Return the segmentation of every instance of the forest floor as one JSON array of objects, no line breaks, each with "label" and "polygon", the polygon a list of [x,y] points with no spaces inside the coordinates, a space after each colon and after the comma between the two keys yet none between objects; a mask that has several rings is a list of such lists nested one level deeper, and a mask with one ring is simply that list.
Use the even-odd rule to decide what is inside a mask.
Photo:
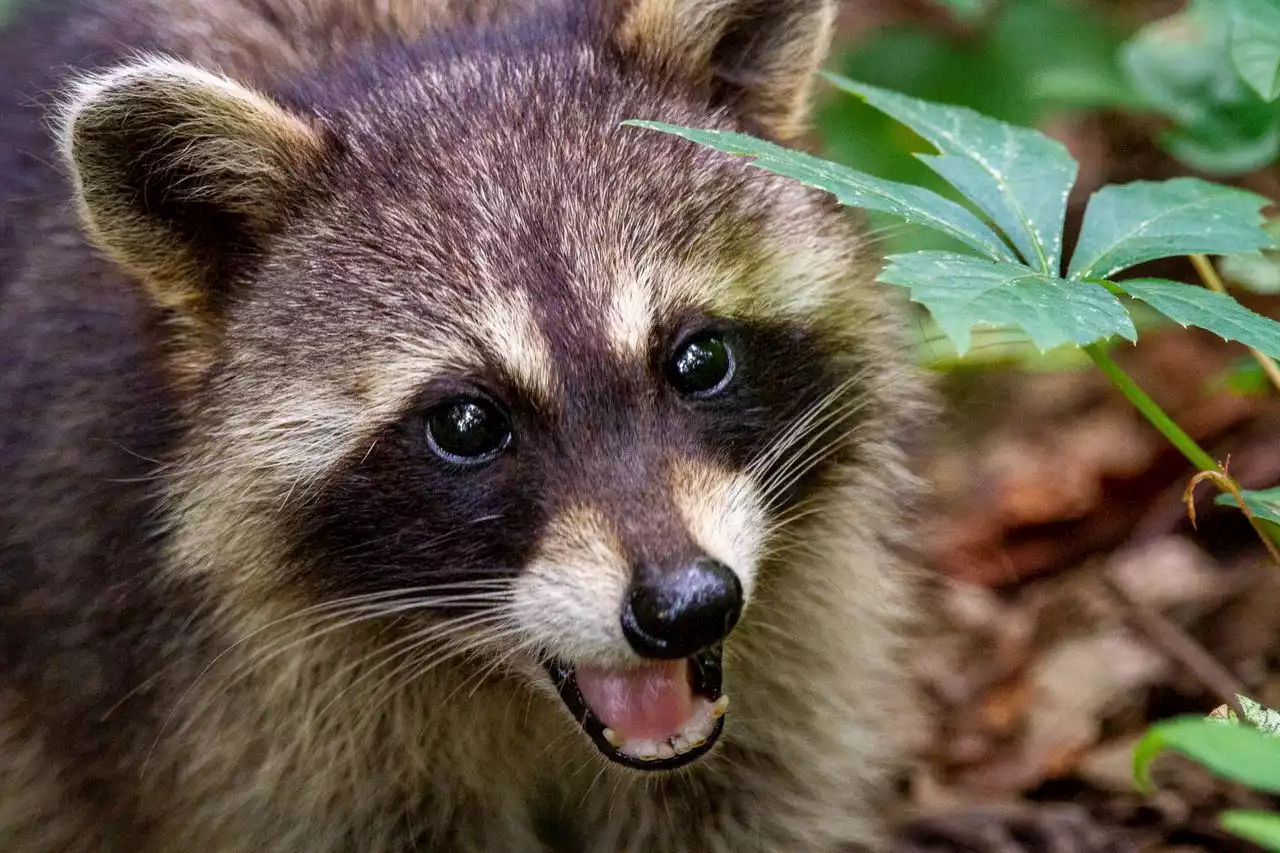
[{"label": "forest floor", "polygon": [[[932,585],[931,636],[921,646],[915,665],[925,698],[925,726],[909,725],[919,760],[903,787],[912,810],[895,853],[1255,853],[1258,849],[1225,834],[1216,824],[1223,808],[1280,806],[1173,756],[1157,762],[1155,795],[1139,793],[1132,772],[1132,750],[1150,723],[1181,714],[1207,714],[1238,693],[1280,708],[1280,573],[1239,511],[1214,506],[1215,489],[1207,482],[1193,492],[1198,524],[1191,523],[1184,495],[1195,472],[1086,361],[1077,371],[1039,365],[953,366],[939,373],[948,407],[940,445],[927,468],[937,499],[924,513],[921,542]],[[1248,353],[1207,334],[1173,327],[1144,335],[1140,347],[1121,347],[1113,354],[1150,394],[1248,489],[1280,484],[1280,395],[1264,384],[1245,394],[1224,380]],[[1160,123],[1124,112],[1083,112],[1048,119],[1040,128],[1065,142],[1082,167],[1067,217],[1070,244],[1089,195],[1105,184],[1196,174],[1158,148]],[[978,36],[931,0],[842,0],[841,37],[852,49],[898,24],[974,51]],[[1132,29],[1185,7],[1183,0],[1076,0],[1066,5]],[[1280,166],[1233,178],[1233,182],[1280,202]],[[1191,265],[1179,259],[1140,272],[1191,282],[1199,281]],[[1253,309],[1280,319],[1280,299],[1236,292]],[[925,58],[903,49],[904,80]]]},{"label": "forest floor", "polygon": [[[929,467],[938,502],[927,512],[926,562],[934,569],[936,628],[915,662],[927,697],[928,722],[916,745],[920,760],[906,786],[915,816],[899,843],[902,853],[969,851],[1069,853],[1176,853],[1255,850],[1218,830],[1215,815],[1226,806],[1268,807],[1266,801],[1176,758],[1159,762],[1154,797],[1136,791],[1131,768],[1133,748],[1148,723],[1177,714],[1205,714],[1238,692],[1273,706],[1280,705],[1280,573],[1238,512],[1214,507],[1209,483],[1196,490],[1197,527],[1189,519],[1183,495],[1194,472],[1095,371],[1036,372],[988,369],[950,373],[943,381],[951,409],[941,448]],[[1203,446],[1230,460],[1230,470],[1248,488],[1280,483],[1280,401],[1275,394],[1241,394],[1219,386],[1220,377],[1243,352],[1199,333],[1171,329],[1122,354],[1125,366]]]}]

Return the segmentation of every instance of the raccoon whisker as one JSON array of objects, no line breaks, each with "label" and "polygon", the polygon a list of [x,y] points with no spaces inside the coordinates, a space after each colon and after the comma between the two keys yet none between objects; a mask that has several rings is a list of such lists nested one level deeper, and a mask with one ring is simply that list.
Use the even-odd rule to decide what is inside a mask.
[{"label": "raccoon whisker", "polygon": [[435,668],[455,658],[481,650],[486,646],[517,635],[517,628],[499,625],[498,629],[464,638],[452,647],[438,648],[419,647],[418,651],[425,652],[425,658],[412,658],[396,667],[392,672],[378,683],[375,688],[383,686],[400,674],[409,671],[408,677],[396,682],[386,689],[374,700],[368,703],[369,714],[377,713],[385,703],[398,694],[409,684],[423,676]]},{"label": "raccoon whisker", "polygon": [[[791,507],[787,511],[770,520],[764,531],[763,538],[768,542],[772,542],[786,532],[788,528],[806,518],[823,513],[829,508],[826,499],[807,499]],[[785,542],[778,545],[770,545],[767,549],[765,556],[772,557],[780,553],[779,549]]]},{"label": "raccoon whisker", "polygon": [[794,440],[794,436],[807,430],[814,419],[819,417],[831,402],[839,397],[840,388],[834,390],[809,407],[796,418],[786,424],[768,443],[762,452],[745,466],[744,473],[749,477],[757,476],[773,464]]},{"label": "raccoon whisker", "polygon": [[[326,556],[330,558],[345,556],[366,556],[376,553],[372,549],[373,545],[398,537],[401,533],[398,531],[339,549],[327,551]],[[427,549],[473,533],[465,527],[458,525],[425,540],[417,546],[422,549]],[[500,521],[506,517],[505,513],[496,513],[467,520],[464,525],[477,525],[494,521]]]},{"label": "raccoon whisker", "polygon": [[810,424],[832,405],[841,398],[843,394],[864,378],[860,374],[844,381],[830,391],[780,430],[778,435],[772,439],[761,454],[746,466],[744,472],[750,477],[757,476],[776,461],[798,437],[810,428]]},{"label": "raccoon whisker", "polygon": [[[206,671],[216,665],[220,659],[238,647],[264,632],[283,623],[320,612],[348,607],[351,603],[398,597],[415,593],[449,588],[455,585],[436,585],[386,591],[346,597],[306,607],[257,628],[219,653],[206,667]],[[181,663],[183,659],[178,659],[167,664],[139,685],[131,690],[102,715],[104,721],[130,698],[144,690],[162,676],[165,671],[172,669]],[[203,672],[198,674],[196,680],[203,676]],[[470,585],[467,581],[461,585]]]},{"label": "raccoon whisker", "polygon": [[474,698],[475,693],[484,683],[489,676],[502,667],[523,647],[518,644],[501,655],[496,657],[491,663],[457,688],[441,704],[447,705],[450,698],[464,688],[469,683],[473,682],[472,686],[467,695],[469,699]]},{"label": "raccoon whisker", "polygon": [[615,773],[614,780],[614,784],[609,797],[608,821],[610,826],[616,826],[615,807],[618,801],[618,791],[624,780],[621,775]]},{"label": "raccoon whisker", "polygon": [[[333,695],[333,697],[321,707],[319,712],[315,712],[317,717],[323,717],[325,711],[328,711],[339,698],[350,689],[364,679],[367,674],[363,674],[358,678],[343,686],[339,690],[338,694]],[[481,634],[474,638],[463,638],[463,647],[467,643],[485,642],[488,638],[488,634]],[[232,681],[237,681],[242,679],[253,671],[256,671],[256,667],[252,667],[246,672],[242,672]],[[224,689],[230,688],[228,687],[233,685],[226,682],[228,681],[223,681]],[[422,642],[429,642],[430,639],[440,639],[437,637],[435,638],[422,638]],[[449,628],[457,629],[457,626],[449,626]],[[373,657],[375,658],[379,654],[375,652]],[[443,624],[441,628],[446,628]],[[461,621],[459,620],[450,620],[453,621]],[[456,633],[455,629],[452,633]],[[311,640],[315,638],[307,638]],[[257,661],[257,663],[261,663],[261,661]],[[329,695],[327,694],[319,694],[322,695]],[[196,712],[203,712],[201,710]],[[450,641],[454,643],[454,640]],[[369,661],[369,658],[365,659]]]},{"label": "raccoon whisker", "polygon": [[864,424],[858,424],[836,436],[817,452],[801,457],[804,461],[793,469],[785,481],[770,484],[768,488],[762,490],[767,505],[783,495],[811,471],[846,445],[849,440],[865,429]]},{"label": "raccoon whisker", "polygon": [[[580,734],[571,728],[568,728],[553,739],[544,744],[537,754],[538,761],[549,758],[555,758],[551,753],[564,743],[580,737]],[[561,770],[567,766],[567,762],[561,762]]]},{"label": "raccoon whisker", "polygon": [[467,698],[474,697],[475,691],[479,689],[487,678],[517,653],[534,644],[527,640],[515,644],[504,653],[498,656],[487,666],[474,675],[466,679],[438,704],[447,706],[452,698],[469,684],[474,683]]},{"label": "raccoon whisker", "polygon": [[[179,696],[160,727],[152,746],[142,764],[140,774],[144,775],[154,749],[180,709],[198,685],[202,683],[209,672],[237,649],[273,626],[295,617],[300,614],[294,614],[259,627],[235,642],[219,653],[199,672],[188,686]],[[198,710],[199,714],[203,712],[202,708]],[[230,687],[234,682],[225,686]],[[191,716],[198,716],[198,713]]]},{"label": "raccoon whisker", "polygon": [[[853,378],[835,388],[782,430],[763,451],[744,468],[744,475],[731,498],[738,500],[746,490],[755,488],[766,509],[777,500],[770,494],[779,491],[773,486],[796,461],[790,459],[777,469],[769,471],[786,452],[794,450],[796,445],[807,438],[809,447],[833,426],[852,416],[861,406],[863,402],[842,400],[842,394],[859,380]],[[764,482],[757,485],[753,482],[763,476]]]},{"label": "raccoon whisker", "polygon": [[[797,467],[803,466],[810,457],[813,447],[828,438],[833,431],[841,427],[848,419],[860,412],[864,404],[860,400],[830,411],[807,432],[797,434],[788,449],[793,453],[792,457],[771,473],[759,487],[767,506],[797,479],[790,476]],[[797,446],[801,440],[805,440],[802,445]]]},{"label": "raccoon whisker", "polygon": [[838,433],[847,419],[857,412],[848,412],[842,417],[834,418],[819,431],[809,437],[803,445],[795,449],[794,455],[782,466],[774,472],[760,487],[761,498],[767,506],[771,506],[791,488],[803,475],[812,469],[813,465],[840,447],[851,431],[847,429]]},{"label": "raccoon whisker", "polygon": [[[267,652],[242,663],[219,684],[224,689],[229,688],[259,670],[269,662],[294,649],[340,630],[346,629],[358,624],[402,612],[383,608],[373,608],[363,613],[364,607],[349,607],[321,614],[316,622],[307,623],[296,627],[277,639],[283,641],[302,632],[308,632],[301,637],[273,648],[267,645]],[[316,605],[272,622],[253,631],[224,650],[202,669],[179,697],[161,729],[161,735],[191,693],[199,685],[212,669],[239,647],[273,627],[318,609],[324,609],[328,605]],[[335,619],[340,621],[315,630],[324,621]],[[439,626],[447,626],[453,620],[447,620]],[[367,598],[378,593],[370,596],[354,596],[355,599]],[[358,612],[358,616],[347,618]]]},{"label": "raccoon whisker", "polygon": [[[505,613],[485,611],[462,616],[429,625],[387,644],[380,646],[370,658],[380,658],[384,661],[367,670],[361,677],[365,677],[391,661],[422,647],[423,643],[445,638],[464,629],[505,619]],[[369,662],[369,657],[348,665],[337,672],[336,676],[340,678],[355,669],[362,668]],[[408,646],[408,651],[393,651]]]},{"label": "raccoon whisker", "polygon": [[813,554],[809,549],[802,547],[802,543],[796,541],[792,538],[783,534],[779,536],[783,541],[770,545],[764,556],[765,559],[777,561],[789,558],[793,558],[798,555]]},{"label": "raccoon whisker", "polygon": [[[585,806],[588,798],[601,778],[608,769],[609,766],[607,761],[599,761],[600,766],[595,775],[585,788],[576,807],[580,810]],[[575,771],[570,778],[575,777],[579,771]],[[587,762],[584,766],[589,766],[591,762]]]},{"label": "raccoon whisker", "polygon": [[[228,651],[262,633],[291,620],[337,610],[351,613],[364,612],[381,607],[378,602],[389,601],[393,604],[412,603],[422,607],[440,606],[445,607],[461,601],[483,601],[488,594],[497,598],[497,593],[509,590],[513,582],[507,577],[425,586],[407,587],[349,596],[305,607],[258,627],[229,647]],[[458,595],[442,596],[430,598],[422,597],[423,593],[438,593],[453,589],[461,589],[466,591]],[[399,611],[382,608],[381,612],[394,613]],[[486,590],[472,590],[477,586],[487,587]]]},{"label": "raccoon whisker", "polygon": [[[510,624],[508,615],[501,612],[486,612],[448,621],[449,630],[443,634],[437,631],[421,630],[399,641],[393,646],[389,645],[376,650],[367,660],[381,659],[379,663],[370,668],[369,672],[383,667],[392,660],[421,652],[432,654],[446,650],[460,638],[466,642],[487,642],[515,635],[515,628]],[[408,649],[392,652],[391,649],[404,645],[406,640],[412,641]]]},{"label": "raccoon whisker", "polygon": [[[794,539],[784,549],[793,559],[796,554],[807,554],[817,559],[829,559],[830,555],[815,550],[805,542]],[[817,584],[838,594],[842,594],[845,590],[838,582],[828,577],[807,577],[807,582]],[[758,619],[752,625],[770,630],[782,637],[786,635],[788,629],[784,627],[775,627],[765,619]],[[763,579],[757,590],[766,590],[772,588],[771,579]]]},{"label": "raccoon whisker", "polygon": [[[366,698],[362,700],[362,709],[355,722],[361,726],[375,722],[387,704],[403,693],[405,687],[429,671],[435,665],[472,652],[483,644],[484,637],[471,638],[458,638],[441,647],[421,646],[414,649],[408,659],[398,664],[388,673],[368,688]],[[399,678],[406,672],[410,673],[406,678]]]},{"label": "raccoon whisker", "polygon": [[147,462],[157,466],[164,466],[169,464],[162,460],[147,456],[136,451],[126,445],[123,442],[113,439],[92,438],[90,441],[112,446],[141,461]]},{"label": "raccoon whisker", "polygon": [[856,407],[847,410],[835,412],[817,429],[807,436],[802,436],[805,440],[803,444],[790,448],[792,455],[770,475],[759,487],[766,505],[771,505],[774,501],[774,497],[782,495],[797,479],[791,476],[795,470],[804,466],[815,455],[814,448],[832,445],[832,433],[842,427],[848,419],[858,413]]},{"label": "raccoon whisker", "polygon": [[870,241],[880,241],[896,235],[908,233],[918,227],[908,223],[890,223],[880,227],[867,230],[864,236]]},{"label": "raccoon whisker", "polygon": [[840,400],[840,396],[850,383],[844,383],[813,407],[813,414],[822,413],[822,417],[816,419],[810,416],[803,425],[797,424],[780,436],[778,443],[778,453],[768,464],[772,465],[777,455],[788,450],[796,450],[795,445],[807,437],[808,441],[804,447],[799,449],[795,459],[789,461],[778,470],[771,473],[769,480],[776,480],[785,475],[789,466],[796,464],[796,459],[803,459],[806,451],[820,438],[841,422],[858,413],[868,404],[870,397],[865,394],[854,400]]},{"label": "raccoon whisker", "polygon": [[293,480],[288,491],[285,495],[277,509],[277,513],[283,511],[297,486],[302,480],[304,475],[300,474]]},{"label": "raccoon whisker", "polygon": [[433,609],[446,609],[468,607],[494,602],[503,603],[510,601],[514,593],[514,589],[507,587],[496,587],[491,589],[466,592],[445,596],[435,596],[408,598],[358,605],[354,611],[377,610],[387,614],[395,614],[414,610]]},{"label": "raccoon whisker", "polygon": [[[294,649],[319,639],[338,630],[346,629],[360,623],[404,612],[407,608],[399,608],[392,610],[377,610],[316,630],[280,647],[273,649],[245,664],[250,671],[254,671],[274,659]],[[483,612],[478,614],[470,613],[432,624],[414,633],[408,640],[416,639],[424,641],[438,638],[439,634],[466,627],[473,620],[492,615],[491,613]],[[406,637],[391,645],[395,648],[406,642]],[[305,631],[312,626],[302,626],[301,630]],[[297,634],[297,628],[291,634]],[[385,645],[380,651],[385,650]]]},{"label": "raccoon whisker", "polygon": [[[813,407],[813,416],[804,423],[796,425],[781,437],[780,443],[783,451],[793,450],[798,442],[827,426],[834,420],[846,418],[865,407],[868,403],[869,398],[866,394],[851,399],[847,397],[848,383],[845,383]],[[776,463],[776,456],[769,464]]]},{"label": "raccoon whisker", "polygon": [[274,649],[268,646],[269,651],[256,657],[240,662],[238,666],[218,681],[205,687],[203,679],[204,674],[189,686],[170,713],[162,730],[167,727],[189,695],[198,686],[202,687],[204,700],[186,715],[188,723],[200,718],[207,708],[215,702],[218,695],[228,692],[247,679],[260,674],[271,661],[280,657],[290,649],[315,640],[329,631],[319,631],[296,642],[286,644],[284,648]]},{"label": "raccoon whisker", "polygon": [[[308,496],[312,494],[313,490],[324,483],[329,474],[328,470],[323,472],[315,472],[310,477],[306,477],[304,481],[305,485],[302,494],[299,499],[300,503],[305,506],[308,500]],[[280,509],[284,508],[283,502]],[[371,446],[370,452],[373,450]]]},{"label": "raccoon whisker", "polygon": [[[796,466],[802,463],[810,449],[833,429],[839,426],[864,408],[866,404],[866,398],[840,401],[840,406],[833,405],[838,397],[830,396],[814,408],[816,413],[822,408],[821,417],[812,418],[801,428],[793,428],[779,438],[778,452],[768,464],[773,465],[782,452],[792,451],[794,456],[775,470],[771,471],[760,488],[765,495],[778,495],[783,491],[776,486]],[[773,496],[766,499],[766,506],[774,501]],[[802,447],[795,447],[802,441],[806,441]]]},{"label": "raccoon whisker", "polygon": [[328,472],[310,473],[304,472],[294,479],[288,492],[278,507],[277,512],[282,512],[299,483],[303,483],[303,490],[297,502],[303,506],[307,505],[308,496],[312,494],[314,490],[324,482]]},{"label": "raccoon whisker", "polygon": [[[321,716],[344,695],[371,676],[402,658],[409,656],[423,649],[425,643],[440,641],[440,633],[428,631],[424,629],[381,648],[371,655],[346,666],[334,675],[334,680],[341,682],[355,669],[364,669],[359,675],[347,683],[319,712]],[[447,638],[464,630],[490,624],[501,624],[509,618],[504,613],[484,613],[469,618],[461,617],[441,624],[448,626]],[[390,675],[374,684],[371,689],[376,690],[401,670],[394,666]],[[478,642],[489,637],[488,633],[465,637],[466,642]],[[390,651],[405,644],[408,640],[408,647],[394,652]]]},{"label": "raccoon whisker", "polygon": [[584,772],[596,765],[602,765],[600,769],[593,780],[588,786],[588,791],[584,796],[584,802],[586,796],[589,792],[591,786],[608,767],[607,759],[598,755],[588,755],[572,763],[572,766],[564,771],[568,779],[576,779]]},{"label": "raccoon whisker", "polygon": [[[362,603],[415,596],[414,600],[436,600],[423,598],[423,594],[433,594],[461,590],[463,595],[478,587],[476,592],[513,587],[514,580],[508,577],[496,578],[484,578],[435,584],[400,587],[338,598],[303,608],[282,618],[286,619],[351,603]],[[445,601],[451,600],[453,596],[443,596],[438,600]],[[279,619],[265,627],[277,624]]]},{"label": "raccoon whisker", "polygon": [[473,696],[487,677],[500,667],[506,665],[509,660],[517,654],[529,651],[535,646],[535,641],[527,639],[521,639],[505,653],[498,657],[492,666],[484,671],[476,680],[476,684],[469,695]]}]

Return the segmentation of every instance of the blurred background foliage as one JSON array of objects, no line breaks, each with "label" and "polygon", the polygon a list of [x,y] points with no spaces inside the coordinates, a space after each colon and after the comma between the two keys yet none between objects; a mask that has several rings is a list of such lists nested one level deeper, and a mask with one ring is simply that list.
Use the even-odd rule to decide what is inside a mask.
[{"label": "blurred background foliage", "polygon": [[[1136,0],[846,0],[841,35],[828,67],[849,77],[930,100],[963,105],[1008,122],[1041,128],[1065,142],[1083,166],[1067,231],[1070,242],[1087,196],[1103,184],[1188,174],[1242,185],[1276,199],[1275,165],[1280,156],[1280,102],[1269,101],[1238,73],[1232,53],[1232,0],[1194,0],[1188,3]],[[817,115],[819,149],[824,156],[879,176],[919,184],[955,198],[948,185],[910,155],[930,148],[907,129],[855,99],[827,89],[821,98]],[[1039,369],[1083,364],[1078,353],[1067,351],[1040,356],[1024,345],[1019,335],[996,329],[982,333],[968,363],[1013,360],[1026,368]],[[887,253],[926,248],[964,249],[938,235],[873,214],[871,222]],[[1274,257],[1228,258],[1223,268],[1236,284],[1271,293],[1280,291],[1280,269]],[[917,329],[922,359],[938,368],[952,365],[951,352],[922,312]],[[1258,371],[1243,365],[1244,383]],[[1187,267],[1179,275],[1164,268],[1163,274],[1189,279]]]}]

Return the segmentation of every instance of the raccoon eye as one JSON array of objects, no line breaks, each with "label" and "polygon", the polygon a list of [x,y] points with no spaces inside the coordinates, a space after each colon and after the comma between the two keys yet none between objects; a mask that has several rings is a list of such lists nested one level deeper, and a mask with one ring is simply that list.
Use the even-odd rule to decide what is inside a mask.
[{"label": "raccoon eye", "polygon": [[507,419],[491,404],[479,399],[459,399],[440,405],[427,413],[426,422],[427,439],[432,450],[443,460],[456,464],[477,464],[489,461],[501,453],[510,443],[512,435]]},{"label": "raccoon eye", "polygon": [[733,377],[736,367],[736,361],[732,350],[719,332],[703,331],[684,341],[667,364],[666,371],[668,380],[674,388],[683,394],[696,397],[707,397],[715,395],[724,389]]}]

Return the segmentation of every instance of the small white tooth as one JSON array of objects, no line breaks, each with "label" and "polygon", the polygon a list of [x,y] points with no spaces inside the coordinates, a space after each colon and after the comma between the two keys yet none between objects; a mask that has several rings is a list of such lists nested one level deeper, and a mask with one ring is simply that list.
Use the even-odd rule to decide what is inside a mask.
[{"label": "small white tooth", "polygon": [[706,737],[699,735],[689,735],[687,733],[683,739],[685,750],[695,749],[701,746],[706,742]]},{"label": "small white tooth", "polygon": [[658,746],[658,757],[662,759],[668,759],[674,757],[675,753],[675,749],[668,743],[663,743]]},{"label": "small white tooth", "polygon": [[712,707],[713,715],[716,718],[722,717],[727,710],[729,703],[729,698],[727,694],[721,696],[714,704]]},{"label": "small white tooth", "polygon": [[605,728],[603,731],[603,736],[610,745],[616,749],[622,747],[624,743],[624,739],[616,732],[610,728]]},{"label": "small white tooth", "polygon": [[654,742],[650,740],[626,744],[626,749],[627,753],[636,758],[647,761],[658,759],[658,745]]}]

